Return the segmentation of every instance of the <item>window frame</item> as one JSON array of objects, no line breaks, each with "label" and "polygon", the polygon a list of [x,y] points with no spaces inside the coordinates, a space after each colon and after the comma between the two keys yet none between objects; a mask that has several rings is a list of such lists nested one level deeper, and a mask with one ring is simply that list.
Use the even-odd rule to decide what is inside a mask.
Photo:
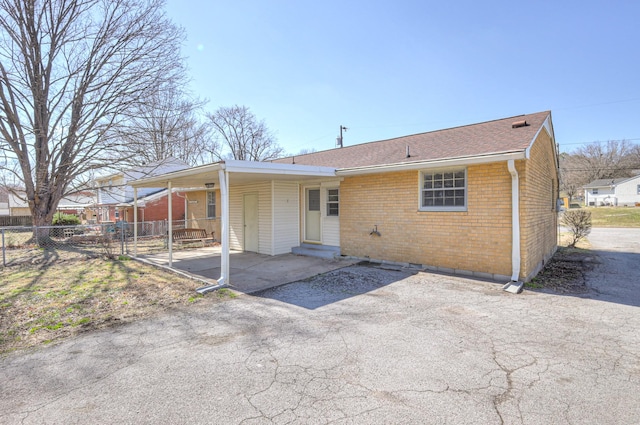
[{"label": "window frame", "polygon": [[599,193],[599,188],[592,188],[592,194],[594,195],[598,195]]},{"label": "window frame", "polygon": [[[217,218],[216,213],[216,192],[213,190],[208,190],[210,191],[206,191],[206,218],[209,219],[215,219]],[[210,207],[213,206],[213,216],[210,215]],[[211,197],[213,199],[213,203],[209,202]]]},{"label": "window frame", "polygon": [[[340,191],[338,187],[332,187],[326,189],[326,217],[340,217],[340,206],[339,208],[340,200]],[[336,195],[332,195],[337,197],[336,201],[331,199],[330,191],[335,191],[333,190],[337,191]],[[335,206],[336,210],[336,214],[331,214],[330,211],[331,206]]]},{"label": "window frame", "polygon": [[[466,212],[468,209],[468,178],[467,167],[456,167],[454,168],[428,169],[422,170],[419,172],[418,183],[418,211],[427,212]],[[464,205],[460,206],[447,205],[437,206],[424,206],[424,191],[434,191],[441,188],[436,188],[424,189],[425,175],[432,175],[450,173],[458,173],[460,172],[464,172],[464,186],[461,188],[454,188],[449,190],[464,189]],[[443,187],[442,190],[446,190],[449,188]]]}]

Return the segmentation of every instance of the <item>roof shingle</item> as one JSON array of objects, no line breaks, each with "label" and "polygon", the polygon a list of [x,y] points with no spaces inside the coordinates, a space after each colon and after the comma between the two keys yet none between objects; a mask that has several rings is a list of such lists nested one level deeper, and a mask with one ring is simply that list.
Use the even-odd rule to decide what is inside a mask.
[{"label": "roof shingle", "polygon": [[[278,163],[347,168],[409,163],[410,162],[481,156],[491,154],[517,152],[526,150],[549,115],[550,111],[545,111],[475,124],[366,143],[307,154],[278,159],[272,162]],[[514,128],[513,124],[517,121],[526,121],[527,125]],[[406,156],[408,146],[410,157]]]}]

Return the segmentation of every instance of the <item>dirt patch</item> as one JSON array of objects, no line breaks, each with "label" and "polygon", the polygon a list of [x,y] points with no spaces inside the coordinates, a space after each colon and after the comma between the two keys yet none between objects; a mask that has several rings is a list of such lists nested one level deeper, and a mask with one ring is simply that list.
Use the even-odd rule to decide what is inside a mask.
[{"label": "dirt patch", "polygon": [[587,250],[581,249],[573,249],[564,247],[560,247],[556,253],[539,274],[530,282],[524,286],[530,290],[540,290],[558,293],[569,294],[576,294],[585,293],[589,291],[586,281],[586,273],[594,268],[597,260],[593,253]]}]

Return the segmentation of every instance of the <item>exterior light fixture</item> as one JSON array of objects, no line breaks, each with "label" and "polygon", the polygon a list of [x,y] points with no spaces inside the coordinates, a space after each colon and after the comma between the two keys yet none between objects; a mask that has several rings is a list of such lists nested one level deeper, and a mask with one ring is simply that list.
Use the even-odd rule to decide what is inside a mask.
[{"label": "exterior light fixture", "polygon": [[205,187],[208,189],[213,189],[215,187],[215,183],[205,183]]}]

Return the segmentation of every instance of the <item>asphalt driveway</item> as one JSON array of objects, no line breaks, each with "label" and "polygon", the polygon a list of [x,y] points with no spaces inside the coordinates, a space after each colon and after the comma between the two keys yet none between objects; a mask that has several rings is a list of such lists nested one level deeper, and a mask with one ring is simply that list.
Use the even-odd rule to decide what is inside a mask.
[{"label": "asphalt driveway", "polygon": [[588,279],[596,288],[585,296],[564,296],[526,291],[519,295],[502,292],[497,284],[449,276],[355,266],[233,300],[91,334],[32,353],[12,355],[0,361],[0,423],[150,423],[283,424],[287,423],[388,424],[624,424],[637,423],[640,411],[640,306],[628,293],[638,291],[638,250],[630,254],[631,262],[615,260],[620,252],[602,248],[601,260]]}]

